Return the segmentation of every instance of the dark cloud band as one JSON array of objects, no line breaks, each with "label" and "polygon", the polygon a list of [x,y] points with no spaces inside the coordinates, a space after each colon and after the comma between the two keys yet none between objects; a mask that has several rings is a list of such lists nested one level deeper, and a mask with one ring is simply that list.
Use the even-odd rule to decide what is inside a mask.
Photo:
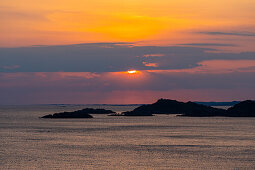
[{"label": "dark cloud band", "polygon": [[[199,62],[207,60],[255,60],[255,52],[243,53],[222,53],[213,48],[199,47],[167,46],[135,46],[129,43],[93,43],[89,44],[81,44],[57,46],[37,46],[18,48],[0,48],[0,72],[60,72],[58,71],[67,72],[110,72],[125,71],[130,69],[145,70],[159,70],[184,69],[196,67]],[[217,53],[211,53],[207,51],[217,51]],[[153,65],[145,64],[143,63],[155,63]]]}]

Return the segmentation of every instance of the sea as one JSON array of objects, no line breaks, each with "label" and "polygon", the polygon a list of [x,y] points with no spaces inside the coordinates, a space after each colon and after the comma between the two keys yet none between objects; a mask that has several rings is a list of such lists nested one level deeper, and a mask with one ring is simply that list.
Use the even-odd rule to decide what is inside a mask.
[{"label": "sea", "polygon": [[129,117],[98,115],[93,115],[93,119],[40,119],[41,116],[58,112],[67,111],[72,111],[88,107],[93,108],[101,108],[110,109],[117,112],[125,111],[134,109],[138,105],[39,105],[13,106],[9,105],[7,106],[0,106],[0,169],[23,169],[27,170],[36,169],[50,170],[51,169],[90,169],[111,170],[132,169],[136,170],[141,169],[172,169],[176,170],[187,169],[208,169],[212,170],[219,169],[255,169],[255,118],[206,117],[181,117],[174,115],[158,115],[150,117]]}]

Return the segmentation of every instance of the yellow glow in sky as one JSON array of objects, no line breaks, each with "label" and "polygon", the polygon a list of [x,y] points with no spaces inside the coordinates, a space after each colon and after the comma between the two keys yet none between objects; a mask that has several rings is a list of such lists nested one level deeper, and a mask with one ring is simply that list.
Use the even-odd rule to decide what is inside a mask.
[{"label": "yellow glow in sky", "polygon": [[95,42],[110,42],[119,41],[126,42],[137,41],[160,43],[165,42],[172,44],[187,43],[201,41],[208,41],[208,36],[195,34],[193,32],[202,31],[216,31],[220,30],[235,31],[250,31],[254,30],[255,4],[255,0],[192,0],[194,1],[186,0],[129,0],[125,1],[115,0],[75,0],[71,1],[67,0],[21,0],[1,1],[0,2],[0,20],[1,24],[0,29],[0,46],[16,46],[39,45],[64,44]]}]

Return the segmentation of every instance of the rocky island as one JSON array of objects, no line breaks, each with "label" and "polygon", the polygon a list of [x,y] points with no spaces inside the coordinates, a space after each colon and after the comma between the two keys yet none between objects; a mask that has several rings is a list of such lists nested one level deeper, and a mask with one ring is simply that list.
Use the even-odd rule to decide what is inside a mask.
[{"label": "rocky island", "polygon": [[188,102],[186,103],[168,99],[159,99],[158,101],[152,104],[144,105],[141,106],[136,108],[132,111],[124,112],[121,114],[124,116],[151,116],[154,114],[178,114],[188,116],[219,116],[221,115],[226,111],[222,109],[219,109],[192,102]]},{"label": "rocky island", "polygon": [[138,107],[131,111],[122,112],[121,114],[115,112],[111,110],[99,109],[87,108],[71,112],[64,112],[46,115],[40,118],[94,118],[89,114],[107,114],[110,116],[152,116],[158,114],[177,114],[178,116],[201,117],[223,116],[226,117],[255,117],[255,101],[249,100],[243,101],[238,103],[226,110],[224,109],[216,108],[193,102],[180,102],[175,100],[165,99],[159,99],[158,101],[152,104],[143,105]]},{"label": "rocky island", "polygon": [[234,105],[234,106],[228,109],[228,110],[216,108],[209,106],[204,105],[193,102],[180,102],[175,100],[165,99],[159,99],[158,101],[152,104],[144,105],[141,106],[136,108],[132,111],[123,112],[120,116],[153,116],[153,114],[178,114],[179,116],[200,117],[224,116],[227,117],[255,117],[255,101],[247,100]]},{"label": "rocky island", "polygon": [[227,116],[232,117],[255,117],[255,101],[250,100],[246,100],[246,101],[241,102],[231,107],[227,110]]},{"label": "rocky island", "polygon": [[52,114],[46,115],[40,118],[92,118],[94,117],[89,114],[107,114],[116,113],[110,110],[100,109],[86,108],[84,109],[71,112],[64,112]]},{"label": "rocky island", "polygon": [[188,102],[186,103],[168,99],[159,99],[158,101],[152,104],[144,105],[141,106],[136,108],[132,111],[127,112],[123,112],[124,117],[125,116],[136,116],[134,115],[141,116],[151,116],[154,114],[178,114],[188,116],[219,116],[221,115],[226,111],[222,109],[219,109],[192,102]]}]

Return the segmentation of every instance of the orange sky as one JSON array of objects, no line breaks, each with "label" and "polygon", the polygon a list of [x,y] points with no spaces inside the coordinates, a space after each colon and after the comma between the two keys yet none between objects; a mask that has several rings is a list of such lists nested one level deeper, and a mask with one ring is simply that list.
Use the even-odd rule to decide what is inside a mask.
[{"label": "orange sky", "polygon": [[253,31],[255,14],[254,10],[255,4],[254,0],[192,0],[175,0],[171,1],[167,0],[130,0],[126,1],[114,0],[61,0],[12,0],[2,1],[0,3],[0,19],[1,23],[0,30],[0,46],[4,47],[17,46],[82,43],[89,42],[142,42],[146,44],[166,44],[193,43],[216,42],[226,43],[230,42],[239,44],[244,48],[252,49],[248,44],[255,39],[252,37],[245,37],[245,43],[242,37],[237,37],[213,36],[193,33],[199,31],[246,31],[248,32]]},{"label": "orange sky", "polygon": [[[254,97],[255,52],[255,0],[125,0],[0,0],[0,104],[42,103],[150,103],[161,97],[183,100],[240,100]],[[134,73],[129,75],[128,70],[138,70]]]}]

